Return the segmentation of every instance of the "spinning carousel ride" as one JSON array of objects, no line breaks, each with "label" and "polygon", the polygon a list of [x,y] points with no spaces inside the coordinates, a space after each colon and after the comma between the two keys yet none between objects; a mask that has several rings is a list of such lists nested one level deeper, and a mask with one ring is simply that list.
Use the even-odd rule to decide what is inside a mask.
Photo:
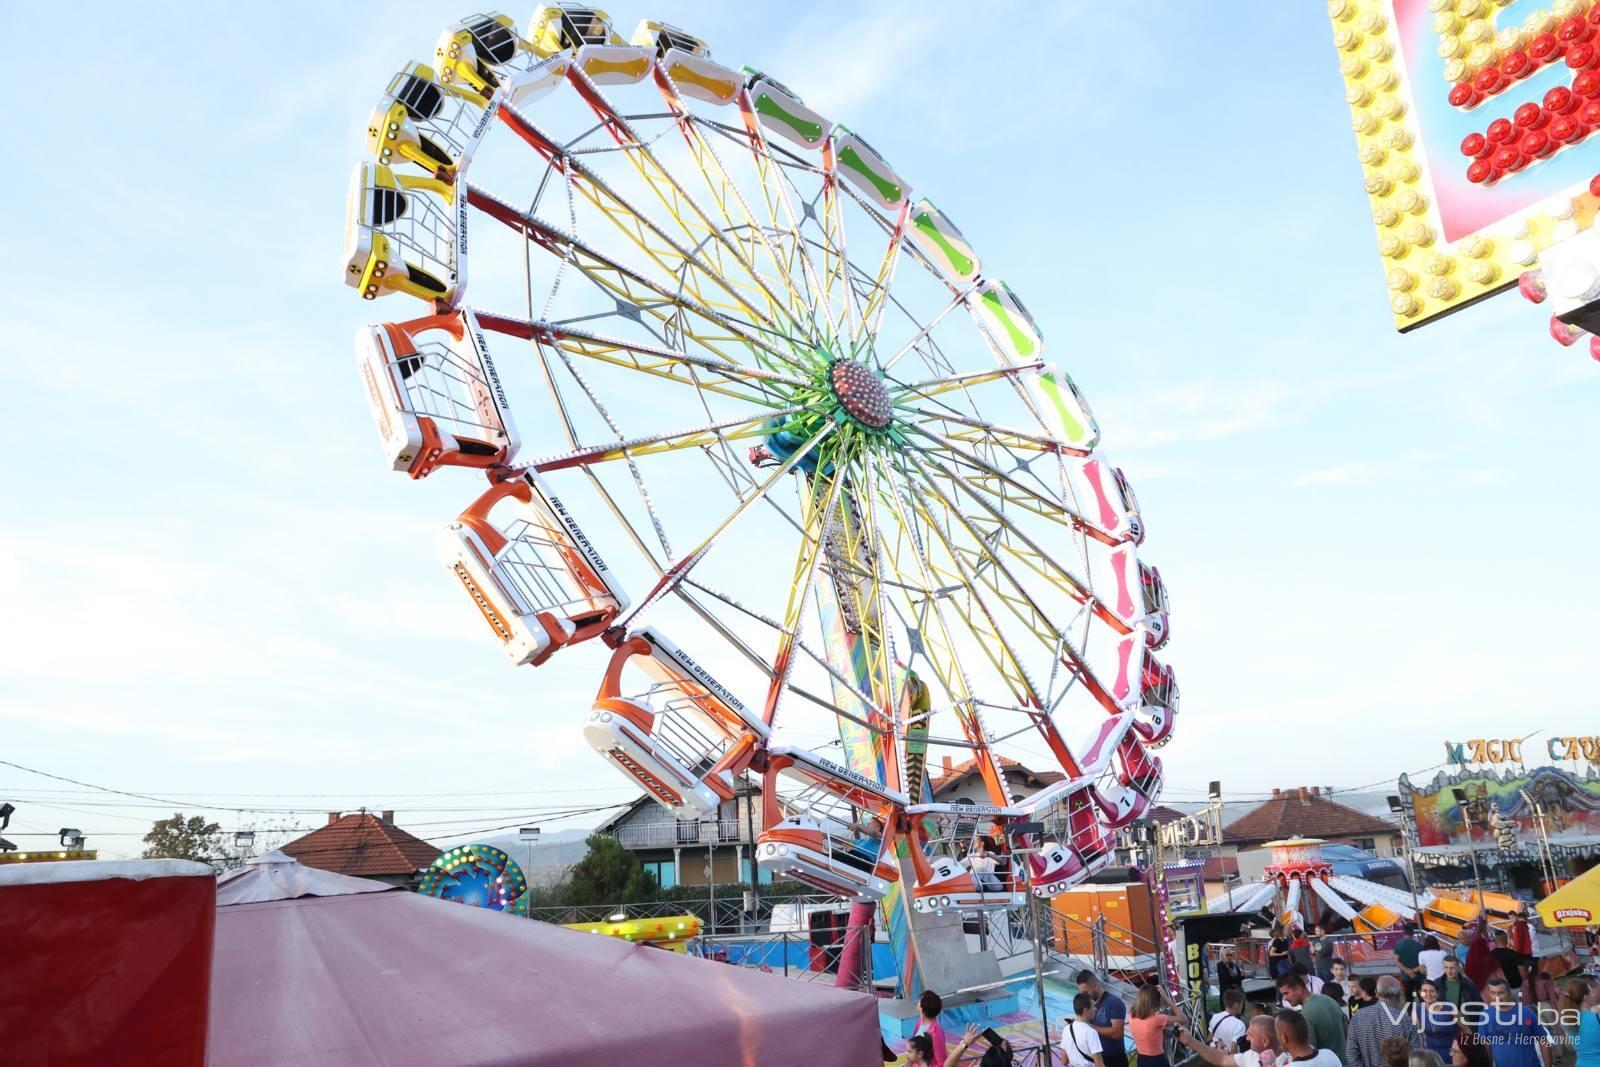
[{"label": "spinning carousel ride", "polygon": [[[1173,670],[1155,656],[1169,638],[1167,595],[1158,570],[1137,558],[1146,529],[1128,480],[1101,453],[1099,426],[1070,377],[1048,360],[1039,324],[953,221],[863,136],[821,113],[771,73],[727,64],[695,35],[646,19],[625,38],[601,10],[542,5],[523,26],[503,14],[474,15],[445,29],[429,59],[402,65],[378,100],[350,189],[345,280],[365,298],[395,305],[395,318],[357,331],[357,364],[390,466],[414,479],[475,468],[488,482],[440,535],[444,567],[512,664],[535,667],[605,651],[598,692],[580,727],[598,755],[682,820],[714,817],[747,776],[761,779],[760,865],[833,894],[883,903],[897,936],[908,915],[1005,908],[1075,883],[1110,860],[1113,831],[1139,818],[1157,794],[1179,700]],[[930,748],[976,760],[988,803],[933,804],[926,770]],[[1056,765],[1062,779],[1023,801],[1008,794],[999,758],[1009,751]],[[980,834],[998,851],[996,872],[974,872],[964,854]]]}]

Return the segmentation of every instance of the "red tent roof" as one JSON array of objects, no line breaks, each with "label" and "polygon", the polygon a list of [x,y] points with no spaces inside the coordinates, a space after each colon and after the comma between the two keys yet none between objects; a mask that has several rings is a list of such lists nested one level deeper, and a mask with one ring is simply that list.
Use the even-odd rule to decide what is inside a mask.
[{"label": "red tent roof", "polygon": [[409,893],[396,892],[295,899],[217,908],[208,1067],[293,1064],[303,1067],[441,1063],[471,1067],[554,1067],[580,1063],[723,1064],[757,1067],[869,1066],[881,1063],[877,1003],[873,996],[825,987]]},{"label": "red tent roof", "polygon": [[400,829],[390,821],[367,812],[357,812],[333,819],[329,824],[284,845],[279,849],[305,865],[340,874],[362,877],[409,875],[429,866],[442,850]]},{"label": "red tent roof", "polygon": [[1398,832],[1396,827],[1382,820],[1333,801],[1320,793],[1320,789],[1301,787],[1295,791],[1274,789],[1272,798],[1224,828],[1224,839],[1229,843],[1251,843],[1303,837],[1317,838],[1374,837]]}]

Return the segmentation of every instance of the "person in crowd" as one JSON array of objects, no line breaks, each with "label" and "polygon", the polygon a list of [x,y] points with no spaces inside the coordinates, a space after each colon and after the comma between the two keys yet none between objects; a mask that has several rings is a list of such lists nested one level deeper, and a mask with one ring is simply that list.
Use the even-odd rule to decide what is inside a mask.
[{"label": "person in crowd", "polygon": [[[979,1067],[1011,1067],[1015,1053],[1009,1041],[1003,1039],[999,1046],[991,1046],[986,1049],[979,1062]],[[981,1030],[973,1024],[967,1028],[961,1041],[951,1049],[950,1054],[940,1067],[958,1067],[962,1062],[968,1050],[981,1037]]]},{"label": "person in crowd", "polygon": [[1305,1018],[1309,1028],[1309,1040],[1313,1047],[1332,1051],[1341,1066],[1345,1059],[1346,1027],[1344,1015],[1337,1004],[1328,996],[1311,991],[1304,976],[1292,973],[1277,979],[1277,988],[1285,1004],[1300,1011]]},{"label": "person in crowd", "polygon": [[1482,1001],[1482,995],[1477,985],[1464,974],[1461,960],[1454,955],[1447,955],[1443,962],[1443,977],[1436,982],[1442,1001],[1453,1005],[1458,1008],[1467,1003],[1478,1003]]},{"label": "person in crowd", "polygon": [[1093,1026],[1095,1007],[1094,1001],[1086,994],[1080,992],[1074,996],[1073,1004],[1074,1016],[1063,1021],[1061,1044],[1063,1059],[1067,1067],[1105,1067],[1102,1055],[1102,1039]]},{"label": "person in crowd", "polygon": [[1577,1051],[1581,1028],[1581,1011],[1588,992],[1588,982],[1580,977],[1569,980],[1555,1003],[1541,1001],[1538,1015],[1546,1024],[1550,1034],[1550,1067],[1576,1067]]},{"label": "person in crowd", "polygon": [[1569,980],[1563,1000],[1563,1009],[1579,1012],[1576,1026],[1571,1028],[1574,1032],[1576,1067],[1600,1067],[1600,984],[1585,978],[1577,977]]},{"label": "person in crowd", "polygon": [[931,1042],[926,1034],[914,1034],[907,1041],[907,1061],[908,1067],[943,1067],[934,1061]]},{"label": "person in crowd", "polygon": [[1335,942],[1324,926],[1319,924],[1315,927],[1313,945],[1314,974],[1325,982],[1332,978],[1332,967],[1335,961]]},{"label": "person in crowd", "polygon": [[1288,1061],[1278,1048],[1275,1020],[1269,1013],[1253,1017],[1247,1027],[1247,1049],[1231,1052],[1204,1045],[1184,1028],[1178,1031],[1178,1041],[1211,1067],[1275,1067]]},{"label": "person in crowd", "polygon": [[1422,948],[1418,955],[1418,959],[1423,969],[1425,979],[1438,979],[1444,976],[1444,962],[1447,955],[1436,935],[1430,934],[1422,940]]},{"label": "person in crowd", "polygon": [[1353,986],[1353,994],[1349,1001],[1349,1013],[1353,1018],[1361,1009],[1377,1003],[1377,978],[1373,976],[1366,976],[1354,981]]},{"label": "person in crowd", "polygon": [[1298,926],[1293,928],[1290,943],[1290,955],[1291,969],[1296,963],[1305,967],[1305,973],[1311,973],[1314,964],[1310,940],[1306,936],[1304,930]]},{"label": "person in crowd", "polygon": [[1208,1027],[1213,1047],[1228,1052],[1243,1050],[1246,1033],[1246,1023],[1243,1017],[1246,1000],[1241,988],[1224,991],[1222,998],[1223,1010],[1217,1013],[1209,1020]]},{"label": "person in crowd", "polygon": [[1129,1067],[1124,1038],[1128,1009],[1119,996],[1105,989],[1093,971],[1084,968],[1075,977],[1079,992],[1089,996],[1095,1007],[1095,1013],[1090,1023],[1102,1039],[1102,1056],[1105,1067]]},{"label": "person in crowd", "polygon": [[1287,973],[1290,965],[1290,940],[1285,929],[1280,927],[1276,931],[1269,943],[1267,956],[1268,976],[1273,979]]},{"label": "person in crowd", "polygon": [[1138,1067],[1170,1067],[1165,1044],[1166,1031],[1187,1023],[1181,1007],[1169,1004],[1159,986],[1152,981],[1140,987],[1133,1006],[1129,1011],[1127,1026],[1131,1032],[1138,1058]]},{"label": "person in crowd", "polygon": [[1458,1031],[1455,1041],[1452,1045],[1450,1061],[1452,1067],[1494,1067],[1494,1061],[1488,1045],[1478,1033],[1463,1025]]},{"label": "person in crowd", "polygon": [[[1420,1040],[1416,1026],[1404,1006],[1402,984],[1396,977],[1385,975],[1375,982],[1376,1002],[1359,1008],[1348,1028],[1346,1062],[1351,1067],[1384,1067],[1381,1042],[1390,1037],[1402,1037],[1413,1047],[1420,1047]],[[1363,979],[1361,984],[1365,987],[1367,979]]]},{"label": "person in crowd", "polygon": [[1409,1055],[1408,1067],[1444,1067],[1445,1061],[1439,1054],[1429,1049],[1413,1049]]},{"label": "person in crowd", "polygon": [[1349,1008],[1345,1000],[1342,985],[1330,982],[1324,984],[1324,994],[1336,1003],[1339,1007],[1342,1015],[1348,1020]]},{"label": "person in crowd", "polygon": [[1488,1006],[1487,1018],[1477,1029],[1477,1034],[1489,1047],[1495,1067],[1549,1067],[1550,1035],[1531,1008],[1516,1002],[1508,982],[1503,978],[1493,978],[1485,988]]},{"label": "person in crowd", "polygon": [[914,1035],[926,1035],[931,1043],[931,1062],[937,1065],[942,1065],[947,1055],[947,1038],[939,1019],[943,1005],[941,996],[932,990],[924,990],[919,999],[919,1018],[914,1030]]},{"label": "person in crowd", "polygon": [[1217,985],[1220,993],[1224,995],[1230,990],[1242,990],[1244,979],[1243,969],[1238,961],[1235,947],[1231,945],[1224,945],[1216,969]]},{"label": "person in crowd", "polygon": [[[1329,1049],[1318,1049],[1311,1044],[1309,1022],[1302,1012],[1289,1008],[1283,1008],[1275,1015],[1275,1025],[1279,1042],[1290,1060],[1296,1065],[1305,1064],[1309,1067],[1339,1067],[1341,1060]],[[1373,1067],[1385,1067],[1380,1063]]]},{"label": "person in crowd", "polygon": [[1520,993],[1524,976],[1524,969],[1536,964],[1537,960],[1530,955],[1518,951],[1511,946],[1508,934],[1503,930],[1495,930],[1494,935],[1495,947],[1491,950],[1491,954],[1500,967],[1502,974],[1509,989],[1514,993]]},{"label": "person in crowd", "polygon": [[1297,961],[1291,964],[1289,974],[1301,977],[1306,983],[1311,992],[1318,994],[1323,993],[1324,981],[1316,975],[1311,973],[1304,964]]},{"label": "person in crowd", "polygon": [[1323,992],[1331,996],[1332,994],[1329,987],[1338,987],[1346,1000],[1352,995],[1352,986],[1348,974],[1348,967],[1344,960],[1339,958],[1333,958],[1329,968],[1330,973],[1325,982]]},{"label": "person in crowd", "polygon": [[987,839],[980,834],[975,840],[968,858],[968,865],[974,876],[978,888],[983,892],[1002,892],[1002,885],[996,874],[997,859],[989,850]]},{"label": "person in crowd", "polygon": [[1454,1040],[1459,1024],[1459,1014],[1456,1007],[1443,999],[1439,984],[1443,980],[1424,979],[1419,989],[1419,1000],[1413,1006],[1413,1019],[1422,1038],[1422,1047],[1434,1051],[1442,1060],[1450,1055],[1450,1047]]},{"label": "person in crowd", "polygon": [[1381,1051],[1386,1067],[1409,1067],[1410,1056],[1414,1050],[1403,1038],[1396,1036],[1387,1038],[1382,1042]]},{"label": "person in crowd", "polygon": [[1393,951],[1402,984],[1404,995],[1408,1001],[1414,999],[1425,972],[1419,961],[1423,945],[1414,938],[1414,927],[1408,923],[1406,927],[1406,936],[1396,944]]}]

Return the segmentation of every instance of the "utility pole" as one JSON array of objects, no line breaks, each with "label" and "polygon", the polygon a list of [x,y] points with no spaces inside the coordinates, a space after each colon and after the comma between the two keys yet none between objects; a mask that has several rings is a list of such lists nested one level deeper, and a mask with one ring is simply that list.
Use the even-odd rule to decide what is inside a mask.
[{"label": "utility pole", "polygon": [[1483,888],[1477,858],[1477,852],[1469,809],[1469,799],[1465,790],[1459,787],[1454,787],[1451,792],[1461,811],[1463,823],[1467,833],[1474,880],[1480,911],[1484,910]]}]

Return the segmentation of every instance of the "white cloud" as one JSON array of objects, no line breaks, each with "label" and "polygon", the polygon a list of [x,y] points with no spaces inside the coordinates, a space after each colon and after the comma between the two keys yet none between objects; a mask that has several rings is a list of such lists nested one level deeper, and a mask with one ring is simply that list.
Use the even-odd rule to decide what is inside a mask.
[{"label": "white cloud", "polygon": [[1104,405],[1108,442],[1118,450],[1161,447],[1184,443],[1201,443],[1284,424],[1300,417],[1296,390],[1278,382],[1260,382],[1235,387],[1206,382],[1197,382],[1153,391],[1140,397],[1136,404],[1114,400]]},{"label": "white cloud", "polygon": [[1314,470],[1301,475],[1292,480],[1291,485],[1298,487],[1331,486],[1373,481],[1385,476],[1392,470],[1392,465],[1377,463],[1350,463]]}]

